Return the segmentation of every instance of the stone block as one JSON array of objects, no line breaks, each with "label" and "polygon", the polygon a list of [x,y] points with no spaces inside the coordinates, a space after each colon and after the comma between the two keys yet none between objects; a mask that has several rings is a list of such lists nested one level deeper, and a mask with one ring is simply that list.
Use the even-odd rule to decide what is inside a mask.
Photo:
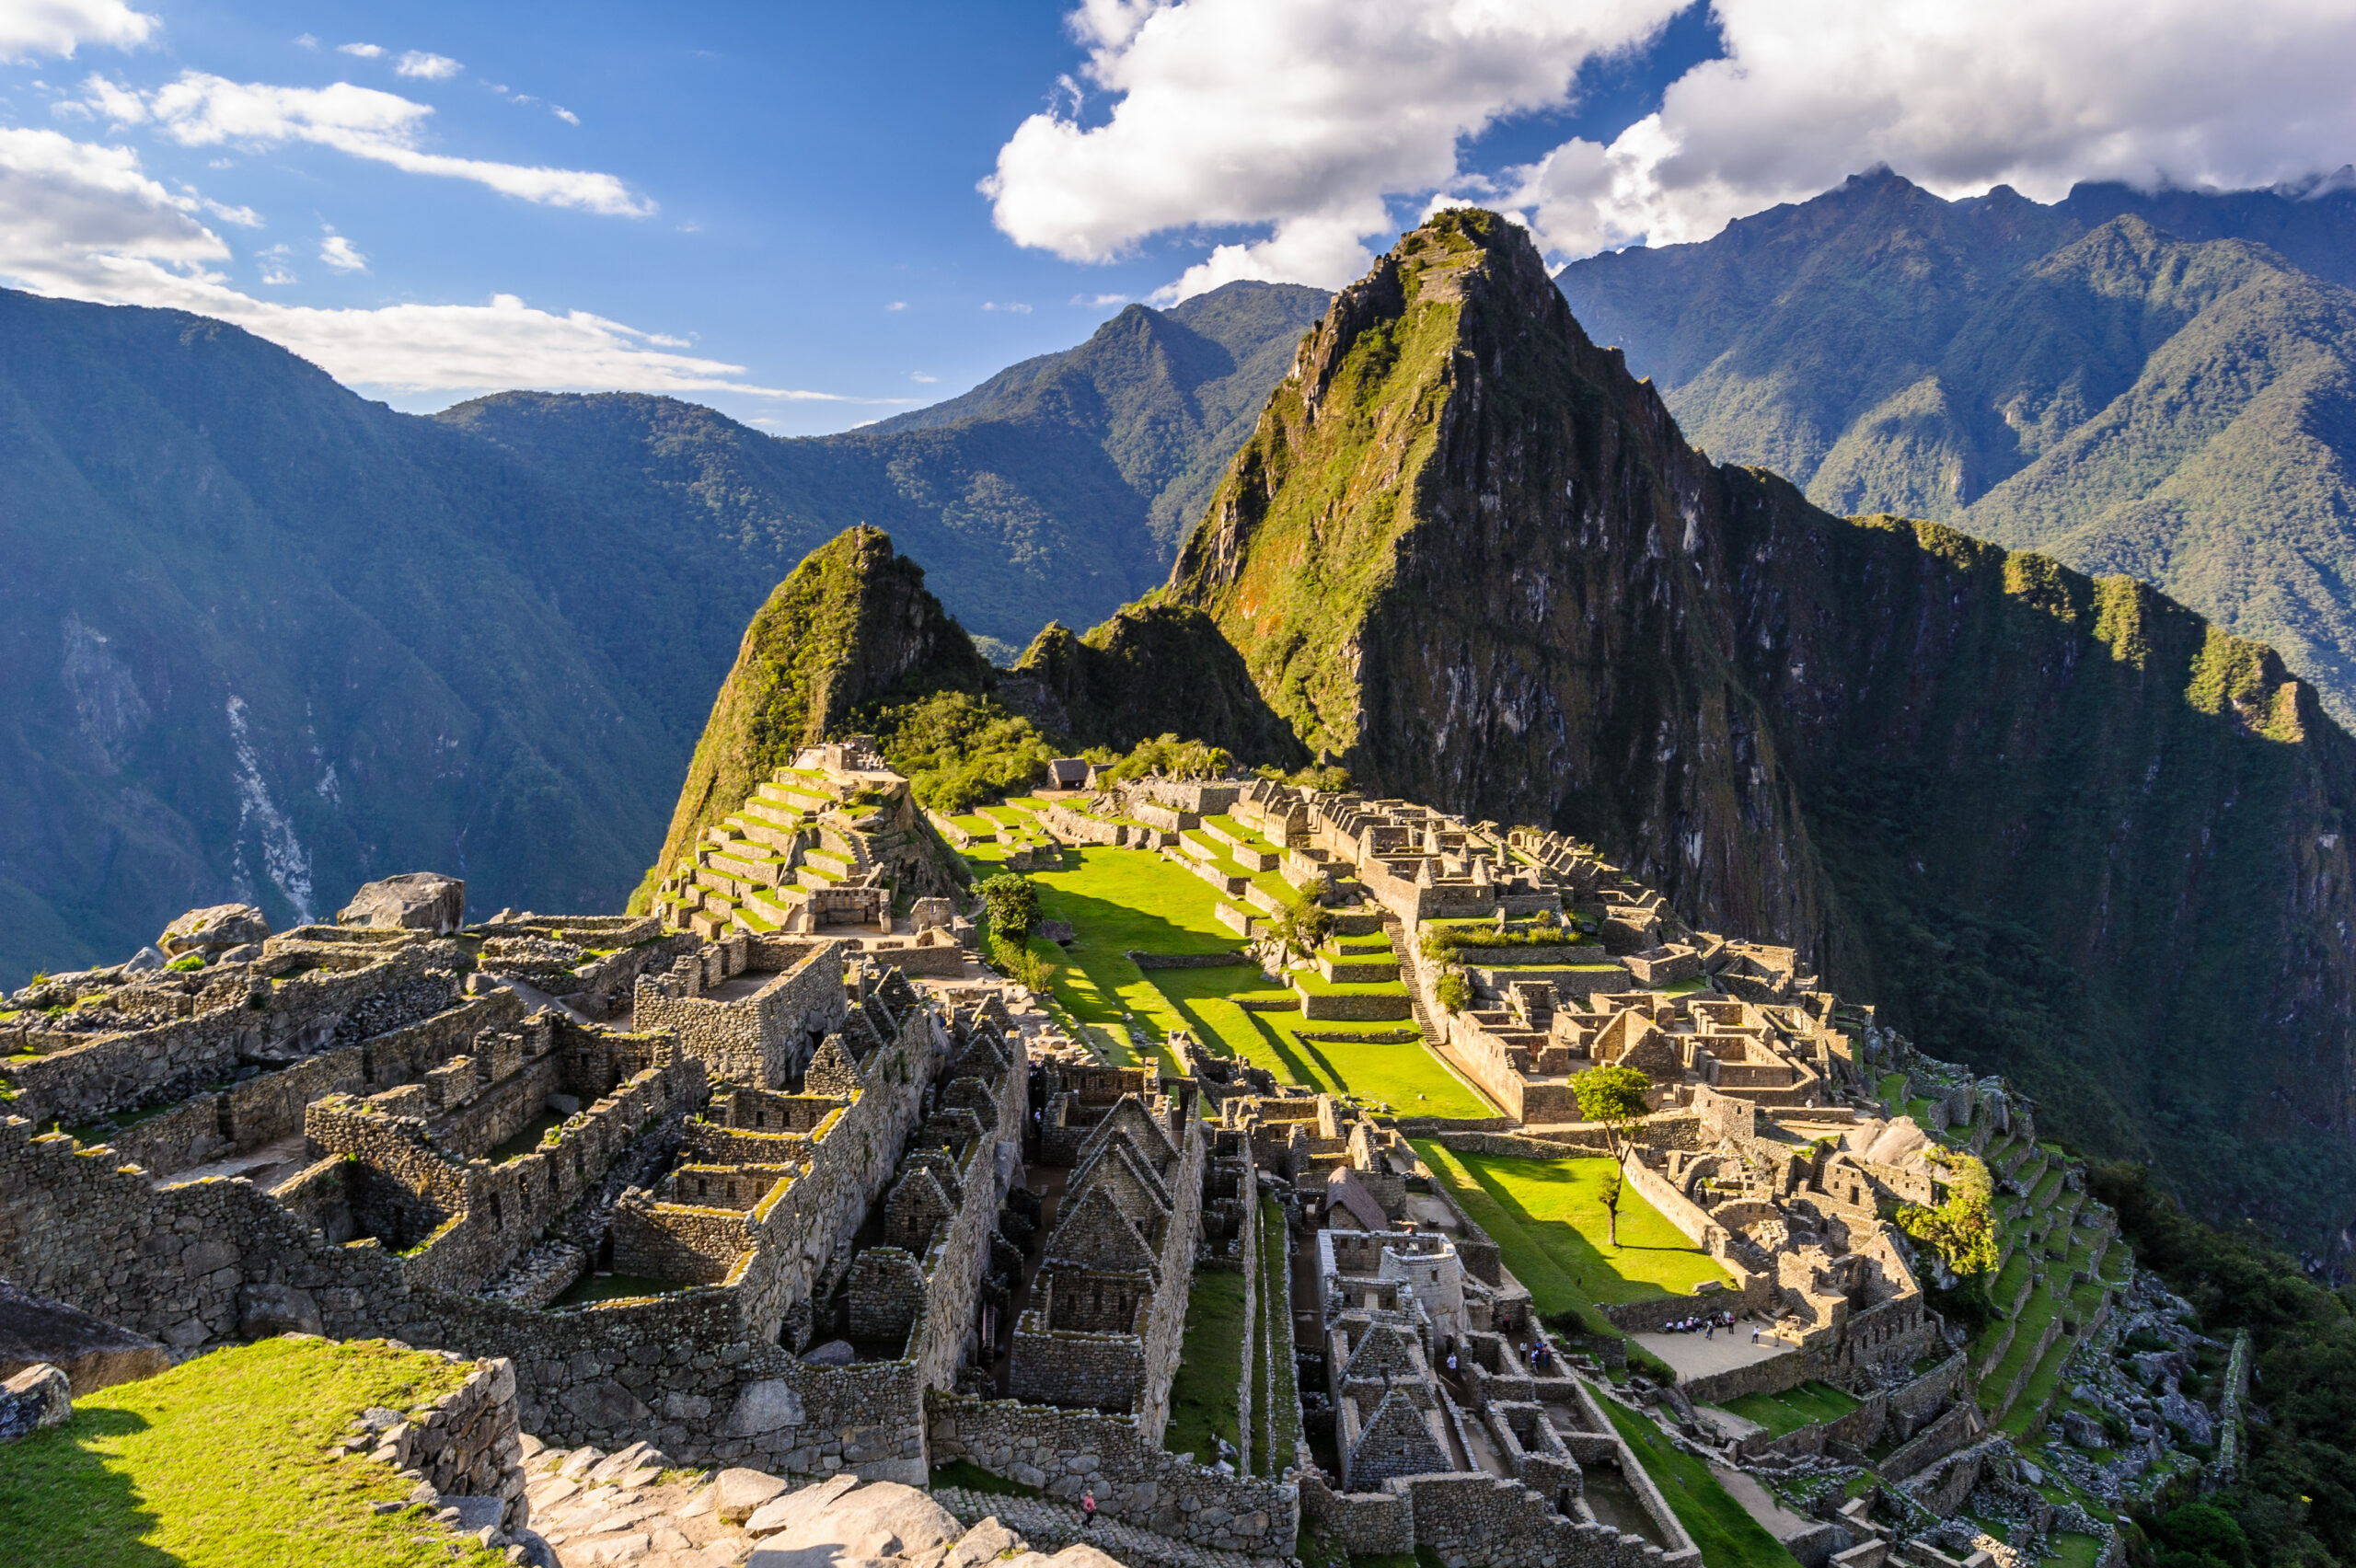
[{"label": "stone block", "polygon": [[72,1417],[71,1390],[68,1378],[61,1368],[45,1363],[21,1369],[0,1383],[0,1442],[12,1441],[38,1430],[61,1424]]},{"label": "stone block", "polygon": [[163,1344],[71,1307],[0,1281],[0,1377],[41,1363],[64,1368],[75,1394],[87,1394],[115,1384],[150,1377],[169,1367],[171,1355]]},{"label": "stone block", "polygon": [[357,891],[352,903],[338,913],[338,925],[422,930],[445,935],[456,932],[464,923],[465,882],[434,873],[410,872],[368,883]]}]

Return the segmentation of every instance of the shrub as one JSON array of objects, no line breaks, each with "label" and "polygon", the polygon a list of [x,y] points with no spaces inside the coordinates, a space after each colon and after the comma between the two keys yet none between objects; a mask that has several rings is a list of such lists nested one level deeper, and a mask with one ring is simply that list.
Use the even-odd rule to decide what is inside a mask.
[{"label": "shrub", "polygon": [[1462,971],[1451,968],[1443,972],[1435,984],[1435,997],[1449,1013],[1462,1012],[1472,1001],[1472,989],[1468,976]]},{"label": "shrub", "polygon": [[1029,933],[1038,916],[1038,896],[1036,884],[1018,874],[1002,872],[981,881],[976,888],[985,901],[991,934],[1019,944]]},{"label": "shrub", "polygon": [[1426,955],[1443,962],[1455,962],[1459,951],[1465,949],[1496,950],[1567,946],[1577,944],[1581,940],[1576,932],[1566,929],[1542,927],[1524,931],[1500,931],[1488,928],[1426,927],[1419,937],[1419,945]]},{"label": "shrub", "polygon": [[1930,1248],[1951,1274],[1959,1278],[1979,1274],[1993,1267],[1999,1255],[1997,1230],[1989,1206],[1993,1186],[1984,1163],[1973,1156],[1932,1148],[1925,1156],[1950,1171],[1949,1196],[1935,1208],[1909,1204],[1900,1207],[1895,1222],[1910,1237]]},{"label": "shrub", "polygon": [[176,973],[190,973],[202,969],[206,963],[203,953],[192,951],[169,961],[164,967],[167,971]]},{"label": "shrub", "polygon": [[1114,783],[1142,778],[1157,774],[1170,778],[1199,778],[1225,777],[1233,762],[1227,751],[1199,741],[1183,741],[1173,732],[1141,742],[1102,774]]},{"label": "shrub", "polygon": [[1030,722],[988,698],[952,690],[865,715],[856,722],[874,732],[886,762],[911,780],[911,791],[921,805],[946,815],[963,814],[980,804],[1025,789],[1041,778],[1056,753]]},{"label": "shrub", "polygon": [[1317,886],[1299,890],[1288,900],[1276,923],[1276,936],[1288,951],[1303,958],[1309,957],[1326,939],[1333,928],[1333,917],[1319,899]]}]

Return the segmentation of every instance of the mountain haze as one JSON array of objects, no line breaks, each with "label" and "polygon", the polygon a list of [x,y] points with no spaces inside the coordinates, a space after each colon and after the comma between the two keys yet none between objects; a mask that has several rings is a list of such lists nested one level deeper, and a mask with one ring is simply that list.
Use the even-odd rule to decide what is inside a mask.
[{"label": "mountain haze", "polygon": [[2275,645],[2344,720],[2356,715],[2356,620],[2345,584],[2356,578],[2356,190],[2340,179],[2306,192],[2140,193],[2117,185],[2082,186],[2050,207],[2004,189],[1949,203],[1883,170],[1809,202],[1738,221],[1708,243],[1598,257],[1564,270],[1560,286],[1600,340],[1623,346],[1635,373],[1653,375],[1689,436],[1720,458],[1776,467],[1828,509],[1850,514],[1892,512],[1942,520],[2010,546],[2046,550],[2075,568],[2142,577],[2236,631]]},{"label": "mountain haze", "polygon": [[1131,306],[1078,349],[1027,363],[1020,387],[992,383],[955,411],[832,437],[785,441],[669,398],[506,393],[421,419],[358,398],[305,362],[232,326],[181,313],[80,305],[0,290],[0,637],[13,677],[0,693],[0,977],[122,959],[187,907],[251,897],[279,923],[329,913],[361,881],[422,866],[467,876],[478,907],[616,908],[656,854],[675,792],[749,618],[803,556],[855,524],[889,525],[932,567],[947,609],[1011,654],[1055,616],[1088,625],[1161,581],[1189,505],[1224,462],[1325,297],[1313,291],[1237,283],[1166,314]]}]

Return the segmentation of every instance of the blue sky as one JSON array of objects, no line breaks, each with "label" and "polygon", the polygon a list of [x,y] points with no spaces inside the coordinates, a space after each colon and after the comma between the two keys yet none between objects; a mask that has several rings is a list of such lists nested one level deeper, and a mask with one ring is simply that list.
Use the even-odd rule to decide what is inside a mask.
[{"label": "blue sky", "polygon": [[[2162,21],[2116,61],[2116,29],[2077,29],[2032,67],[2015,48],[1958,51],[1958,29],[2038,29],[2100,14],[2081,0],[1860,12],[1830,0],[1722,0],[1713,12],[1667,0],[1085,0],[1073,4],[386,6],[124,0],[0,0],[0,278],[51,293],[209,310],[289,343],[372,395],[422,410],[501,385],[670,388],[785,434],[833,431],[954,394],[1016,359],[1073,344],[1128,298],[1163,300],[1240,275],[1339,284],[1435,202],[1477,199],[1516,213],[1558,261],[1610,245],[1703,237],[1732,215],[1811,194],[1878,160],[1953,195],[2008,179],[2048,199],[2083,175],[2255,183],[2345,161],[2351,121],[2327,33],[2274,56],[2199,20]],[[2036,69],[2087,85],[2059,118],[2033,108]],[[2196,63],[2210,87],[2164,105],[2170,61]]]}]

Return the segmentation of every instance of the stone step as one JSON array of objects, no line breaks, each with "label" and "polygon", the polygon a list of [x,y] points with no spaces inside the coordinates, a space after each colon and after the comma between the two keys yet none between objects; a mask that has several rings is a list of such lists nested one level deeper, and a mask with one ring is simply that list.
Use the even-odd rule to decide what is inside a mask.
[{"label": "stone step", "polygon": [[1092,1527],[1084,1528],[1080,1508],[1047,1499],[976,1493],[953,1487],[936,1487],[930,1492],[934,1500],[962,1522],[970,1525],[993,1516],[1039,1551],[1051,1553],[1083,1540],[1126,1565],[1154,1564],[1161,1568],[1284,1568],[1285,1559],[1260,1557],[1187,1543],[1101,1515]]}]

